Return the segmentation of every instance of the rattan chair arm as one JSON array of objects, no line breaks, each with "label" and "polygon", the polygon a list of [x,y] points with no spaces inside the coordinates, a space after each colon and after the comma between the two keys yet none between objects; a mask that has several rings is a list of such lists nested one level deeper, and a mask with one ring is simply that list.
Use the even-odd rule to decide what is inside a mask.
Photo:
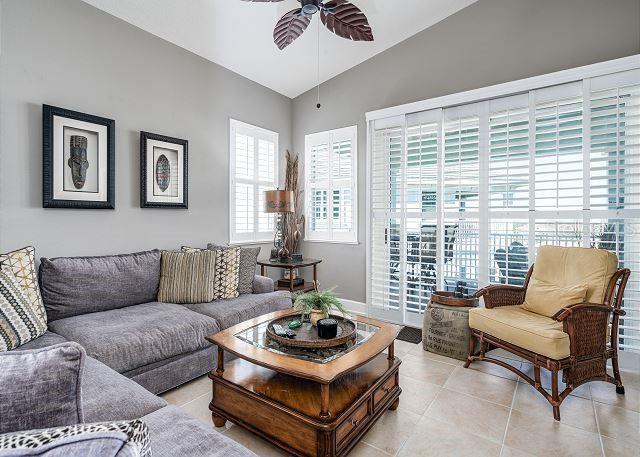
[{"label": "rattan chair arm", "polygon": [[580,303],[567,306],[558,311],[552,318],[557,321],[564,321],[570,316],[580,311],[586,310],[599,311],[607,313],[616,311],[613,307],[602,304],[597,303],[585,302]]},{"label": "rattan chair arm", "polygon": [[523,303],[526,290],[525,288],[511,285],[496,284],[485,287],[479,290],[474,294],[474,298],[478,298],[483,297],[485,306],[487,308],[491,308],[505,306],[515,306]]}]

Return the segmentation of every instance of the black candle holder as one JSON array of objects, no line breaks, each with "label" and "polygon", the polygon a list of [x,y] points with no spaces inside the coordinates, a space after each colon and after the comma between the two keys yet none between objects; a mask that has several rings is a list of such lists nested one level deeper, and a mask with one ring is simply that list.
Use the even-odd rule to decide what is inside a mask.
[{"label": "black candle holder", "polygon": [[318,337],[325,339],[331,339],[336,337],[337,335],[338,322],[332,318],[319,319],[317,323]]}]

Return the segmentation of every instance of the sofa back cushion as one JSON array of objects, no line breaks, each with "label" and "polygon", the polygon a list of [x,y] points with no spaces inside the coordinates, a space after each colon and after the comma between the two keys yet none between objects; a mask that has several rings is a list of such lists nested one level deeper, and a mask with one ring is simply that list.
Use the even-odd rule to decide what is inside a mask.
[{"label": "sofa back cushion", "polygon": [[531,280],[563,287],[575,286],[583,284],[587,284],[586,302],[602,303],[609,281],[617,270],[618,260],[616,255],[603,249],[553,246],[548,246],[542,246],[538,249]]},{"label": "sofa back cushion", "polygon": [[45,348],[25,351],[18,350],[0,353],[0,427],[0,434],[24,430],[38,429],[76,424],[83,421],[81,394],[81,379],[84,366],[85,350],[77,343],[68,342]]},{"label": "sofa back cushion", "polygon": [[89,313],[109,310],[148,302],[155,301],[158,291],[160,276],[161,255],[159,250],[154,250],[129,254],[91,257],[78,257],[42,258],[39,273],[43,299],[49,321]]}]

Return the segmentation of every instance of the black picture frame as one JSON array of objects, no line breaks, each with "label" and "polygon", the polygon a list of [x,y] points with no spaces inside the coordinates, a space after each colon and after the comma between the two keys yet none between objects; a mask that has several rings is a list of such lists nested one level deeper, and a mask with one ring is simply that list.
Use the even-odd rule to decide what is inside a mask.
[{"label": "black picture frame", "polygon": [[[140,208],[165,208],[188,209],[188,140],[176,138],[144,131],[140,131]],[[183,147],[183,166],[182,187],[183,197],[182,202],[152,202],[148,201],[147,188],[147,173],[153,170],[148,170],[147,163],[147,140],[154,140],[179,145]]]},{"label": "black picture frame", "polygon": [[[115,120],[44,104],[43,111],[43,208],[101,209],[115,209]],[[107,171],[107,197],[106,201],[99,201],[64,199],[54,199],[54,180],[53,171],[55,166],[54,161],[54,116],[86,122],[106,127],[107,131]]]}]

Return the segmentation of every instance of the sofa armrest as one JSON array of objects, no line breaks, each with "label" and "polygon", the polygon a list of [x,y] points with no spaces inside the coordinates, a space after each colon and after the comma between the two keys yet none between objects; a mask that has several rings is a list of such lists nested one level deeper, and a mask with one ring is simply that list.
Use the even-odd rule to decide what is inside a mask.
[{"label": "sofa armrest", "polygon": [[25,430],[40,429],[77,424],[83,422],[83,415],[81,397],[81,379],[86,355],[84,349],[77,343],[67,342],[39,349],[21,351],[17,350],[0,353],[0,409],[0,434]]},{"label": "sofa armrest", "polygon": [[252,288],[254,294],[260,294],[274,292],[274,282],[271,278],[259,275],[255,275],[254,278]]},{"label": "sofa armrest", "polygon": [[483,297],[485,306],[487,309],[504,306],[513,306],[523,304],[526,291],[527,288],[509,285],[491,285],[477,291],[474,295],[475,298]]}]

